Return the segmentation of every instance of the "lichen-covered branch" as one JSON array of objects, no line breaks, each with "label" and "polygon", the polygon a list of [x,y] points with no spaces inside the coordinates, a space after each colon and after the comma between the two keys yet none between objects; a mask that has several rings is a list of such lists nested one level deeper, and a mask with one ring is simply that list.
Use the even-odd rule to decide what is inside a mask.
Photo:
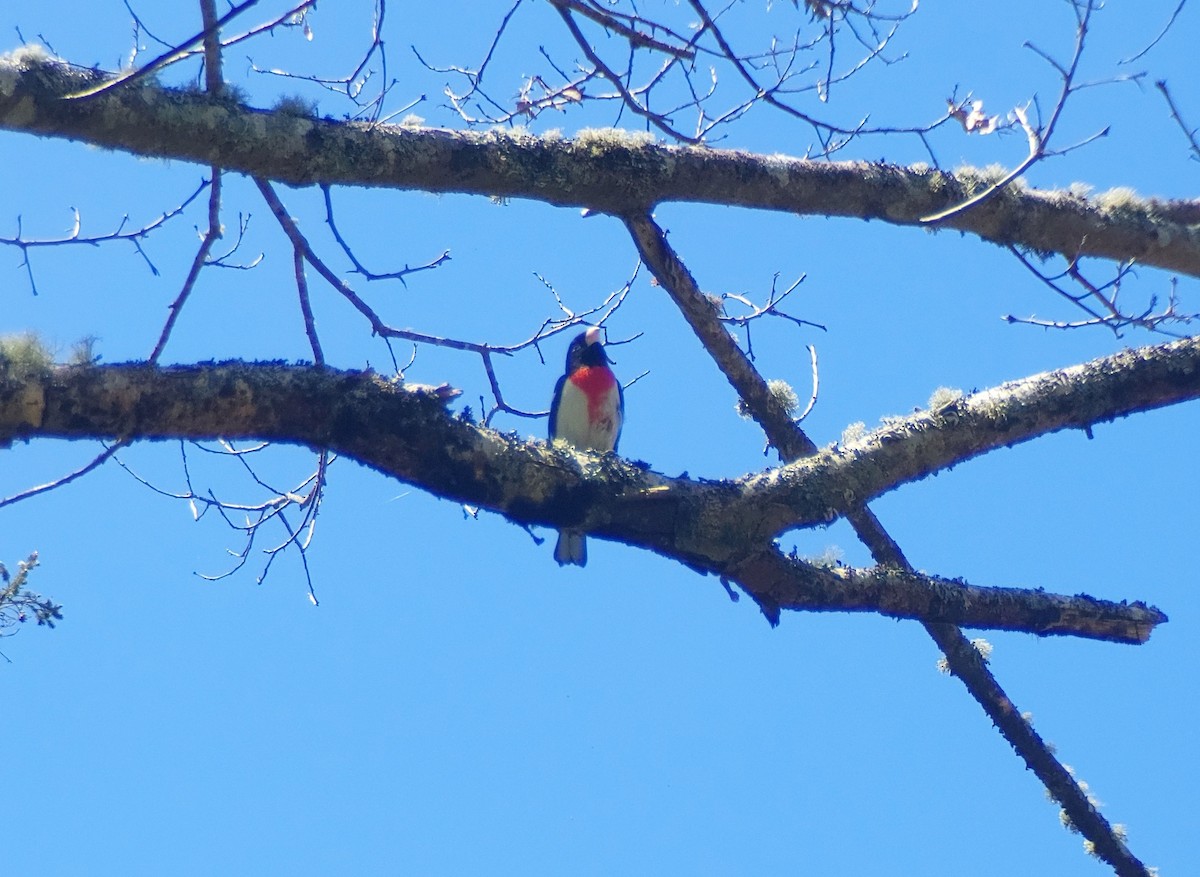
[{"label": "lichen-covered branch", "polygon": [[[630,216],[664,202],[699,202],[812,215],[855,217],[918,227],[922,218],[962,203],[989,183],[981,175],[865,162],[826,162],[732,150],[658,145],[649,135],[589,130],[570,140],[496,130],[484,133],[336,121],[248,108],[231,100],[144,84],[109,89],[89,97],[78,97],[111,78],[109,74],[73,67],[29,48],[0,58],[0,129],[74,139],[135,154],[192,161],[295,185],[356,185],[527,198],[563,206],[578,206]],[[1064,192],[1008,187],[995,197],[940,224],[1000,244],[1074,257],[1095,256],[1137,262],[1200,277],[1200,201],[1163,202],[1134,196],[1083,198]]]},{"label": "lichen-covered branch", "polygon": [[739,562],[729,570],[759,601],[772,603],[783,609],[810,611],[869,611],[896,618],[938,619],[961,627],[977,627],[976,618],[987,617],[989,629],[1008,629],[1047,635],[1060,633],[1128,643],[1145,642],[1156,625],[1167,620],[1163,612],[1139,602],[1130,604],[1099,600],[1083,594],[1069,597],[1022,589],[983,587],[891,567],[875,567],[864,571],[842,567],[823,569],[773,551],[765,551]]},{"label": "lichen-covered branch", "polygon": [[[1062,805],[1064,813],[1104,860],[1112,864],[1120,875],[1146,875],[1146,870],[1030,723],[1021,715],[977,651],[965,637],[960,626],[966,622],[961,615],[955,620],[922,618],[923,627],[942,651],[950,672],[961,680],[1015,751],[1044,784],[1049,794]],[[785,462],[795,462],[814,453],[815,447],[799,425],[781,416],[762,379],[720,327],[714,311],[705,307],[705,296],[649,215],[625,219],[640,253],[747,406]],[[795,579],[780,574],[779,567],[790,561],[794,572],[820,577],[820,571],[771,550],[738,559],[737,581],[752,594],[769,619],[776,616],[783,606],[793,606],[794,595],[788,592]],[[877,562],[898,579],[916,574],[900,548],[861,497],[852,497],[844,513]],[[936,594],[938,584],[930,581],[928,591]]]},{"label": "lichen-covered branch", "polygon": [[794,524],[808,525],[819,511],[811,505],[815,496],[841,496],[839,509],[848,510],[912,480],[918,480],[985,453],[1065,429],[1091,430],[1094,425],[1146,410],[1200,398],[1200,336],[1171,343],[1127,350],[1085,363],[1037,375],[966,396],[932,410],[899,419],[849,445],[833,447],[779,469],[750,477],[745,485],[771,513],[774,522],[763,525],[781,530],[791,525],[786,516],[795,514]]},{"label": "lichen-covered branch", "polygon": [[1097,856],[1111,865],[1118,877],[1149,877],[1154,873],[1130,851],[1121,832],[1100,811],[1095,800],[1084,790],[1068,768],[1055,755],[1053,750],[998,684],[982,655],[961,633],[958,627],[950,624],[926,622],[924,626],[943,653],[956,676],[960,676],[987,714],[1029,769],[1034,772],[1074,827],[1092,844]]},{"label": "lichen-covered branch", "polygon": [[163,439],[249,439],[293,443],[335,452],[440,496],[488,508],[523,524],[578,525],[600,536],[653,551],[737,582],[756,598],[782,608],[827,611],[877,611],[896,617],[952,621],[974,627],[1023,630],[1041,635],[1066,634],[1124,642],[1142,642],[1165,616],[1152,608],[1071,597],[981,588],[924,575],[883,570],[825,570],[781,556],[764,533],[755,496],[741,483],[671,479],[608,456],[577,454],[539,442],[513,439],[453,416],[445,409],[443,393],[411,388],[369,372],[342,372],[319,367],[231,362],[163,368],[142,364],[63,366],[20,370],[0,367],[0,442],[39,437],[115,439],[122,442]]}]

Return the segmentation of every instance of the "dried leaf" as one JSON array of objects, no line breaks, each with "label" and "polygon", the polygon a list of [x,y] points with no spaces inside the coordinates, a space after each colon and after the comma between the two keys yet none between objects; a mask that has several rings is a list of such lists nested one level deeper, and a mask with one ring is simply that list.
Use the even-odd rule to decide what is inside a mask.
[{"label": "dried leaf", "polygon": [[950,108],[950,116],[960,122],[968,134],[974,133],[984,135],[990,134],[996,131],[1000,123],[1000,117],[996,115],[988,116],[983,111],[983,101],[977,99],[968,105],[964,104],[956,105],[948,101]]}]

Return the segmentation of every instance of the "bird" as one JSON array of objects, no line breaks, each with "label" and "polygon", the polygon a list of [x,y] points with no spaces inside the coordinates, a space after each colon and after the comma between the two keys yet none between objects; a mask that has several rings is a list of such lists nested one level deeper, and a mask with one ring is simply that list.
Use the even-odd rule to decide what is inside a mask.
[{"label": "bird", "polygon": [[[609,366],[610,362],[600,339],[600,327],[590,327],[573,339],[567,351],[565,373],[557,380],[550,411],[549,436],[551,440],[562,439],[575,448],[586,449],[607,453],[616,450],[624,420],[623,390]],[[559,565],[587,565],[586,539],[582,531],[569,529],[559,530],[554,556]]]}]

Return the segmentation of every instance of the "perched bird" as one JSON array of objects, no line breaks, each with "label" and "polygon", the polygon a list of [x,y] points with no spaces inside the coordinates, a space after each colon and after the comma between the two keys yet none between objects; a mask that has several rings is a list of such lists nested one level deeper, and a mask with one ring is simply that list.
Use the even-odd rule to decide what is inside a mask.
[{"label": "perched bird", "polygon": [[[550,414],[549,435],[552,440],[561,438],[576,448],[607,452],[616,450],[624,418],[623,392],[609,365],[609,360],[600,339],[600,327],[591,327],[573,339],[567,352],[565,373],[556,384]],[[554,554],[559,565],[574,564],[584,567],[587,558],[585,534],[577,530],[560,530]]]}]

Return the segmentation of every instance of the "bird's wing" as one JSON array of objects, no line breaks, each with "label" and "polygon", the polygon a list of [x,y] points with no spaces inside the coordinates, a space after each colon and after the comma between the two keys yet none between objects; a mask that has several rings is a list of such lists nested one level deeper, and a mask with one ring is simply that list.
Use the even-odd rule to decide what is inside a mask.
[{"label": "bird's wing", "polygon": [[618,418],[617,427],[613,445],[613,452],[616,452],[624,422],[625,416],[625,410],[623,389],[618,378],[616,384],[618,395],[618,404],[617,408]]},{"label": "bird's wing", "polygon": [[564,374],[557,381],[554,392],[549,416],[548,435],[551,440],[557,437],[556,427],[558,411],[560,406],[563,390],[568,376]]}]

